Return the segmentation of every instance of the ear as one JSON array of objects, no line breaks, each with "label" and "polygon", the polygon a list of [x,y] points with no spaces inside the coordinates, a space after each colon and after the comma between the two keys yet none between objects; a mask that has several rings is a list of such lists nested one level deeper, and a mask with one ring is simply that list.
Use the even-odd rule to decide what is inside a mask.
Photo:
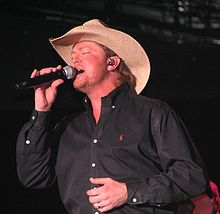
[{"label": "ear", "polygon": [[117,56],[111,56],[113,57],[109,57],[107,60],[107,70],[110,71],[115,71],[115,70],[118,66],[120,62],[120,58]]}]

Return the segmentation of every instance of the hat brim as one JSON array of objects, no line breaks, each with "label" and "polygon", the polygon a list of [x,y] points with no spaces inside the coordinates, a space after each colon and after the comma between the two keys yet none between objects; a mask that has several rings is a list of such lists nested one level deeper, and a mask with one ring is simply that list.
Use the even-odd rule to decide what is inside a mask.
[{"label": "hat brim", "polygon": [[125,63],[136,78],[137,83],[135,89],[138,94],[143,90],[146,85],[149,78],[150,72],[150,65],[148,57],[146,53],[140,44],[132,37],[125,33],[105,26],[98,20],[92,20],[85,23],[81,26],[76,27],[72,29],[62,36],[55,38],[50,38],[49,41],[53,47],[61,57],[67,64],[71,64],[71,53],[73,45],[79,42],[84,41],[91,41],[96,42],[107,47],[115,52]]}]

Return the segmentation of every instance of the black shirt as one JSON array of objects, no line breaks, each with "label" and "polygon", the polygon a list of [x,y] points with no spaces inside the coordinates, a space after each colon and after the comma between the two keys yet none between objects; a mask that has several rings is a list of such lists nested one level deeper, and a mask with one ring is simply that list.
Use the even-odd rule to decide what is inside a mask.
[{"label": "black shirt", "polygon": [[[96,214],[100,213],[89,202],[86,191],[92,187],[89,181],[89,177],[108,177],[127,184],[129,198],[126,204],[109,212],[113,214],[160,213],[175,213],[168,205],[176,203],[198,195],[206,191],[207,183],[202,166],[199,155],[182,122],[176,114],[166,103],[136,94],[123,84],[107,96],[102,98],[102,104],[100,120],[96,125],[92,112],[92,108],[89,99],[85,98],[84,102],[87,110],[80,114],[67,117],[51,130],[48,121],[51,112],[41,112],[33,111],[31,118],[24,126],[19,135],[17,145],[17,167],[19,179],[23,185],[33,188],[44,188],[50,186],[57,177],[61,198],[69,214]],[[59,149],[54,149],[57,141]]]}]

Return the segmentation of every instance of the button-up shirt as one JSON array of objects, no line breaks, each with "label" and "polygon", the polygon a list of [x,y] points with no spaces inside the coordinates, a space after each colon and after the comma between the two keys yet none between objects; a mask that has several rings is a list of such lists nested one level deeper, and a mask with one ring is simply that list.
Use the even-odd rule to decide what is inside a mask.
[{"label": "button-up shirt", "polygon": [[62,201],[69,214],[95,214],[99,213],[89,201],[85,191],[94,187],[89,181],[89,177],[100,178],[109,177],[117,181],[126,183],[128,191],[128,200],[124,205],[108,212],[113,214],[160,213],[175,213],[175,206],[169,206],[200,194],[206,191],[207,181],[198,152],[181,120],[173,110],[164,102],[137,94],[129,89],[126,85],[122,85],[102,99],[101,115],[97,124],[94,119],[91,104],[88,98],[83,99],[87,110],[82,113],[69,116],[63,119],[55,128],[51,129],[49,122],[50,112],[41,112],[33,111],[29,121],[23,127],[18,137],[17,148],[17,168],[19,179],[23,185],[33,188],[42,188],[50,186],[56,177]]}]

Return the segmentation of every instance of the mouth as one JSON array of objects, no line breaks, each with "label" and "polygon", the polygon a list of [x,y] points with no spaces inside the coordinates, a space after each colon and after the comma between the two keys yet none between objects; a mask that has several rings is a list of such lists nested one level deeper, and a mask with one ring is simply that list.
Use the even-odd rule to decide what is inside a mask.
[{"label": "mouth", "polygon": [[80,69],[76,71],[76,75],[74,79],[74,82],[77,78],[77,80],[81,79],[81,74],[82,74],[86,71],[82,70],[80,70]]},{"label": "mouth", "polygon": [[84,70],[77,70],[77,74],[85,73],[84,72]]},{"label": "mouth", "polygon": [[79,75],[80,77],[80,74],[84,73],[84,70],[81,69],[80,71],[80,69],[76,71],[76,79]]}]

